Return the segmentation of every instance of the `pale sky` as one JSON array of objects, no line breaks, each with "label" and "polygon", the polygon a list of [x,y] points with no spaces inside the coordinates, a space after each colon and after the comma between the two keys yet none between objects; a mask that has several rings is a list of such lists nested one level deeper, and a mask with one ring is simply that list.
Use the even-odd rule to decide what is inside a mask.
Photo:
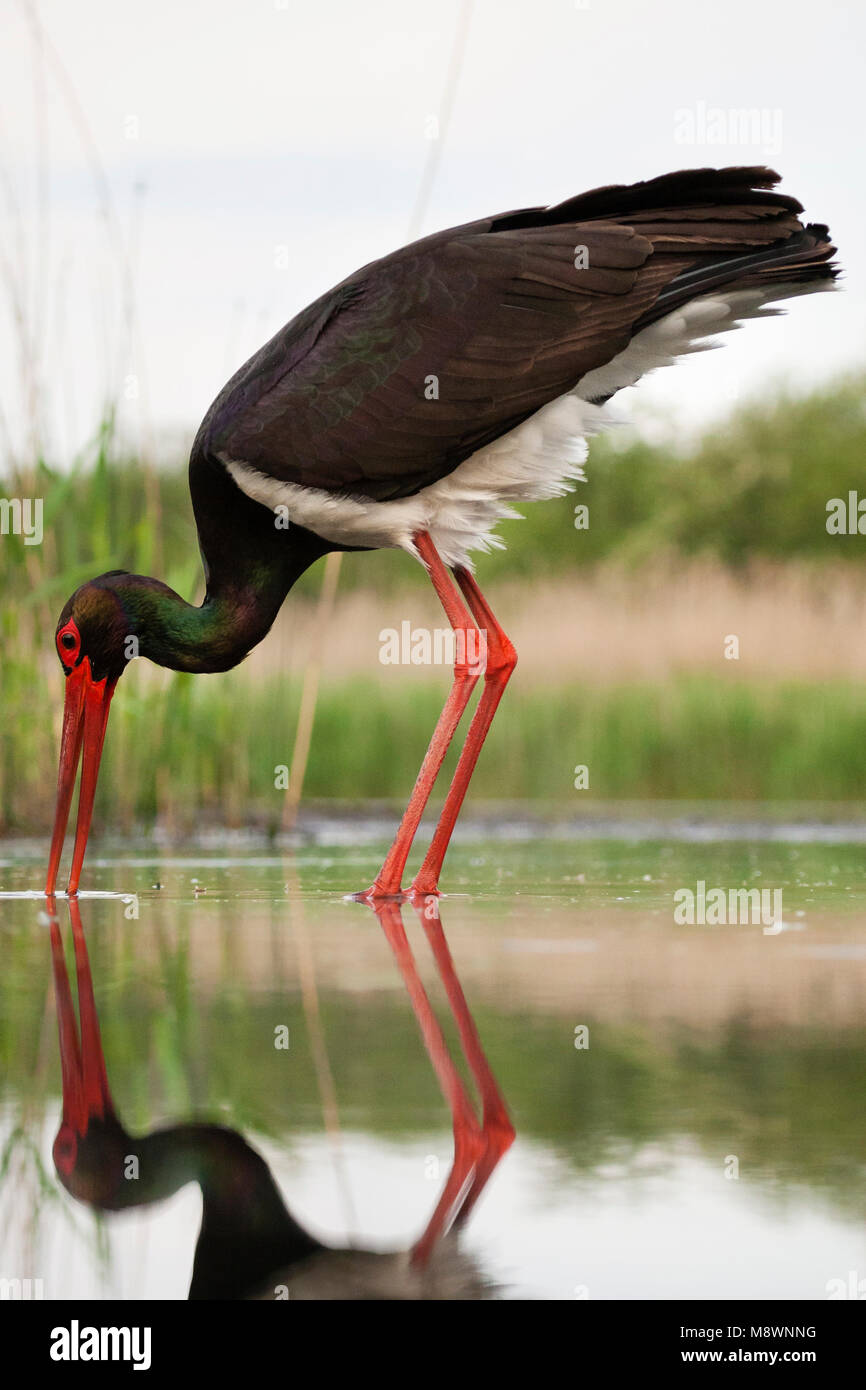
[{"label": "pale sky", "polygon": [[[229,374],[296,311],[355,268],[405,242],[447,77],[462,0],[141,0],[0,0],[0,210],[3,220],[0,296],[0,439],[26,454],[28,409],[48,424],[48,454],[62,462],[92,433],[108,381],[124,383],[123,425],[132,439],[187,440]],[[866,201],[862,153],[865,6],[828,0],[817,9],[801,0],[727,0],[723,6],[690,0],[474,0],[450,127],[440,134],[440,161],[423,232],[515,207],[553,202],[599,184],[636,180],[685,166],[770,162],[813,220],[829,222],[847,272],[844,292],[795,302],[785,320],[749,324],[716,352],[670,368],[620,397],[622,411],[650,431],[655,416],[681,431],[721,416],[738,401],[786,379],[801,387],[866,361],[863,278]],[[135,317],[132,339],[124,327],[124,275]],[[28,14],[37,13],[47,42],[40,52]],[[741,130],[736,112],[755,110],[756,130]],[[29,342],[30,370],[21,372],[22,342]]]}]

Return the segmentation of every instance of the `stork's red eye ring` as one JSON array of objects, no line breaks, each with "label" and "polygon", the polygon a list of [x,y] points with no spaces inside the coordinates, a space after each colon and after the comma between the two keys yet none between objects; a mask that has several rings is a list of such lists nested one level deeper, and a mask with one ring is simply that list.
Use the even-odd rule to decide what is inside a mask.
[{"label": "stork's red eye ring", "polygon": [[56,641],[59,654],[65,665],[74,662],[80,649],[80,635],[74,622],[70,621],[57,635]]}]

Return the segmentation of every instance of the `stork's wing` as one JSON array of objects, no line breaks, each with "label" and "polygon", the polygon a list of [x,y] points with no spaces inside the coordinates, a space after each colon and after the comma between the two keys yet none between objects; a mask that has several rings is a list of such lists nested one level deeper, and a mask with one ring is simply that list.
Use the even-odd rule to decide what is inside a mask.
[{"label": "stork's wing", "polygon": [[504,214],[429,237],[361,269],[300,314],[245,364],[224,388],[204,419],[194,447],[219,460],[244,463],[279,481],[383,500],[407,496],[452,471],[476,449],[500,436],[623,350],[636,328],[650,321],[665,287],[684,272],[780,242],[800,231],[797,201],[767,190],[779,177],[766,169],[692,170],[637,185],[596,190],[553,208]]}]

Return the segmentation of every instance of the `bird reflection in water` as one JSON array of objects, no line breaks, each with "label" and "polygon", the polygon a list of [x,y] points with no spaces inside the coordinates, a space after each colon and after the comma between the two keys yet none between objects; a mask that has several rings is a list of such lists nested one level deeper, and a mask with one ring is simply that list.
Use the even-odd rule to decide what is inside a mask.
[{"label": "bird reflection in water", "polygon": [[78,1028],[55,903],[48,900],[62,1075],[62,1117],[52,1154],[62,1186],[76,1199],[106,1213],[155,1204],[195,1181],[203,1193],[202,1217],[189,1292],[189,1299],[338,1299],[465,1300],[491,1297],[494,1290],[475,1259],[460,1247],[459,1231],[515,1135],[503,1099],[486,1059],[442,930],[437,898],[424,899],[414,908],[428,937],[458,1031],[461,1048],[482,1100],[480,1119],[454,1062],[416,967],[397,901],[387,901],[372,908],[396,957],[427,1051],[453,1118],[454,1158],[445,1186],[422,1235],[409,1250],[386,1252],[325,1246],[291,1216],[264,1158],[235,1130],[217,1124],[189,1123],[168,1126],[139,1137],[129,1135],[116,1112],[109,1088],[79,901],[69,900],[79,1004]]}]

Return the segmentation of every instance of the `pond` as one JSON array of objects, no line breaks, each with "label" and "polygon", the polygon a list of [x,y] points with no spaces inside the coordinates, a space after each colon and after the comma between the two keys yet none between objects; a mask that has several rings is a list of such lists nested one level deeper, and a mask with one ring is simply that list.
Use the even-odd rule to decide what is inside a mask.
[{"label": "pond", "polygon": [[[323,842],[284,853],[91,849],[77,913],[58,897],[54,926],[36,896],[44,859],[16,846],[0,847],[2,1089],[0,1104],[0,1277],[33,1280],[44,1298],[183,1299],[189,1293],[205,1191],[229,1184],[233,1220],[250,1205],[243,1185],[257,1160],[297,1225],[331,1247],[406,1251],[428,1226],[452,1167],[454,1115],[476,1100],[476,1082],[503,1098],[517,1135],[479,1192],[457,1240],[480,1289],[497,1297],[553,1300],[658,1298],[823,1299],[866,1294],[866,1087],[866,902],[861,845],[811,841],[503,838],[458,843],[447,864],[447,897],[377,915],[342,895],[370,883],[385,847],[344,830]],[[70,1115],[83,1104],[123,1136],[118,1155],[67,1146]],[[157,1130],[168,1151],[119,1188],[108,1168],[139,1153]],[[190,1125],[236,1148],[218,1161],[206,1146],[190,1159]],[[739,889],[764,889],[765,916]],[[677,909],[692,893],[692,921]]]}]

